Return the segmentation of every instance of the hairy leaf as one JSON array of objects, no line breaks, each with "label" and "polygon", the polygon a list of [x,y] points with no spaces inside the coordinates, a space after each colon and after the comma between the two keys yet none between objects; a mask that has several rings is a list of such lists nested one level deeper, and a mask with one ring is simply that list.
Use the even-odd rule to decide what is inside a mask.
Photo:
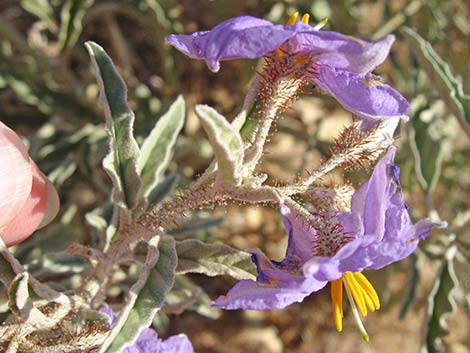
[{"label": "hairy leaf", "polygon": [[180,315],[187,310],[191,310],[196,312],[201,315],[214,319],[217,319],[220,315],[220,310],[215,308],[211,307],[212,301],[204,290],[195,284],[186,276],[177,276],[175,279],[175,284],[172,290],[167,295],[164,308],[164,312]]},{"label": "hairy leaf", "polygon": [[47,0],[21,0],[21,6],[27,11],[33,14],[45,22],[48,26],[51,31],[57,31],[57,25],[54,18],[54,11],[53,9]]},{"label": "hairy leaf", "polygon": [[212,217],[208,218],[206,217],[202,217],[195,215],[188,221],[183,223],[177,228],[171,231],[171,234],[175,235],[176,234],[184,234],[188,235],[193,234],[207,230],[210,228],[215,227],[221,224],[224,218],[218,218]]},{"label": "hairy leaf", "polygon": [[424,349],[429,353],[443,352],[443,349],[441,337],[448,334],[448,329],[446,321],[447,316],[454,311],[456,305],[454,296],[458,283],[455,276],[452,259],[448,259],[448,255],[442,262],[438,278],[436,279],[435,284],[428,300],[428,319],[425,345]]},{"label": "hairy leaf", "polygon": [[25,272],[17,275],[10,285],[8,293],[9,297],[9,307],[16,316],[22,319],[30,325],[38,327],[53,326],[55,323],[38,310],[34,305],[29,293],[29,274]]},{"label": "hairy leaf", "polygon": [[21,263],[10,253],[0,236],[0,254],[1,252],[0,261],[0,281],[8,288],[18,275],[28,274],[29,283],[35,294],[41,298],[51,301],[53,300],[59,303],[69,303],[69,298],[64,294],[54,290],[47,285],[40,282],[35,278],[29,275],[25,270]]},{"label": "hairy leaf", "polygon": [[177,271],[179,274],[192,273],[201,273],[210,276],[229,275],[237,279],[255,279],[257,275],[256,267],[251,259],[251,254],[231,247],[223,244],[207,244],[195,239],[189,239],[175,243],[178,256],[178,262]]},{"label": "hairy leaf", "polygon": [[0,282],[7,286],[11,283],[15,276],[16,275],[8,261],[2,256],[0,256]]},{"label": "hairy leaf", "polygon": [[4,285],[7,289],[18,273],[24,272],[23,268],[16,258],[12,255],[6,246],[1,237],[0,238],[0,280]]},{"label": "hairy leaf", "polygon": [[451,143],[457,129],[455,121],[448,119],[444,103],[440,99],[429,106],[426,105],[417,111],[413,116],[412,123],[409,127],[410,134],[409,139],[415,163],[415,169],[418,181],[425,191],[432,193],[440,177],[443,160],[450,155]]},{"label": "hairy leaf", "polygon": [[80,256],[73,256],[64,251],[65,252],[56,252],[44,254],[37,258],[35,258],[25,266],[26,270],[31,274],[40,279],[41,276],[48,277],[69,275],[75,273],[82,273],[88,266],[88,264],[84,258]]},{"label": "hairy leaf", "polygon": [[161,182],[164,173],[171,159],[173,153],[173,149],[178,135],[184,124],[185,114],[185,103],[183,97],[179,96],[169,109],[158,121],[153,129],[145,140],[141,148],[141,154],[138,164],[138,170],[142,180],[142,187],[140,191],[142,195],[146,197],[152,191],[155,186]]},{"label": "hairy leaf", "polygon": [[138,146],[133,136],[133,130],[134,114],[127,104],[127,90],[123,80],[116,70],[111,59],[100,46],[92,42],[87,42],[86,45],[96,70],[96,75],[100,90],[100,94],[104,107],[106,122],[106,128],[109,134],[110,151],[102,163],[112,180],[114,185],[113,194],[113,201],[122,206],[126,205],[128,209],[133,209],[137,204],[139,191],[141,184],[141,180],[137,170],[137,165],[140,153]]},{"label": "hairy leaf", "polygon": [[242,181],[243,149],[243,143],[239,132],[221,115],[211,107],[204,105],[196,105],[195,110],[199,117],[212,145],[218,165],[218,169],[217,182],[228,186],[239,185]]},{"label": "hairy leaf", "polygon": [[470,309],[470,259],[469,252],[468,248],[466,252],[464,248],[460,248],[457,252],[453,263],[454,268],[456,277],[458,281],[461,292],[460,294],[462,301],[466,304],[468,309]]},{"label": "hairy leaf", "polygon": [[62,9],[61,14],[61,24],[59,32],[59,44],[62,52],[74,46],[80,35],[82,30],[82,20],[86,13],[87,9],[93,5],[94,0],[67,0]]},{"label": "hairy leaf", "polygon": [[165,12],[165,10],[161,4],[161,2],[156,0],[144,0],[144,2],[155,16],[159,24],[161,24],[164,28],[169,29],[171,25],[171,23],[167,16]]},{"label": "hairy leaf", "polygon": [[419,255],[414,254],[411,259],[409,266],[408,278],[407,283],[406,291],[404,295],[404,299],[401,306],[399,316],[400,319],[403,319],[409,310],[416,297],[416,291],[420,282],[419,265]]},{"label": "hairy leaf", "polygon": [[174,189],[178,180],[178,176],[175,174],[171,174],[162,181],[154,187],[148,195],[147,200],[149,205],[154,205],[158,204],[166,198]]},{"label": "hairy leaf", "polygon": [[149,252],[146,263],[143,268],[138,281],[131,289],[127,304],[121,313],[117,322],[102,347],[99,353],[117,353],[121,352],[123,348],[133,343],[137,338],[142,330],[146,328],[151,324],[154,317],[163,304],[166,296],[169,291],[173,286],[177,259],[176,258],[175,243],[172,237],[161,237],[157,244],[149,244]]},{"label": "hairy leaf", "polygon": [[440,97],[444,100],[451,111],[456,117],[464,130],[470,137],[470,97],[464,93],[461,80],[457,79],[452,73],[448,64],[438,56],[430,44],[426,41],[417,33],[410,28],[407,27],[402,30],[411,45],[411,48],[421,67],[426,73],[432,83],[439,93]]}]

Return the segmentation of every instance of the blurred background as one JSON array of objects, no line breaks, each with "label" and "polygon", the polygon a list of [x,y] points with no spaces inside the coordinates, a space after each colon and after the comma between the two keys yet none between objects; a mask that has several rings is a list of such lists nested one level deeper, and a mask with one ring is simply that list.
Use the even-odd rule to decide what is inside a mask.
[{"label": "blurred background", "polygon": [[[179,176],[178,188],[185,188],[212,160],[212,152],[193,110],[193,104],[210,104],[230,120],[238,113],[248,86],[259,64],[254,60],[236,60],[222,63],[220,73],[210,73],[204,62],[190,59],[164,43],[165,35],[208,29],[233,16],[252,15],[283,24],[293,11],[310,14],[312,24],[328,17],[327,29],[373,40],[393,32],[397,37],[389,59],[375,71],[405,95],[412,104],[411,121],[401,126],[397,134],[402,185],[413,219],[428,217],[449,222],[449,229],[434,231],[415,256],[368,276],[381,296],[382,309],[364,319],[372,342],[364,344],[347,308],[343,333],[335,332],[328,290],[313,294],[303,302],[280,311],[219,312],[209,307],[209,300],[225,293],[235,282],[229,278],[184,277],[168,300],[167,307],[155,320],[154,325],[162,336],[183,332],[189,336],[199,353],[417,352],[421,351],[470,353],[470,150],[469,146],[470,98],[463,93],[470,92],[470,4],[464,0],[295,1],[217,0],[213,1],[175,0],[1,0],[0,5],[0,119],[24,137],[33,158],[52,180],[60,193],[61,211],[54,223],[13,250],[37,277],[64,289],[77,287],[86,265],[79,260],[67,257],[64,250],[72,241],[93,245],[99,243],[90,213],[109,201],[110,183],[100,164],[107,148],[103,112],[98,103],[98,89],[90,61],[83,44],[87,39],[100,43],[115,62],[129,89],[129,103],[136,115],[135,134],[141,140],[179,94],[183,94],[187,103],[188,114],[183,133],[179,138],[170,171]],[[328,147],[341,129],[353,120],[333,99],[309,91],[308,95],[302,96],[277,125],[260,168],[270,174],[270,182],[286,183],[318,166],[320,159],[328,158]],[[286,238],[279,214],[268,207],[233,205],[210,213],[202,211],[175,235],[224,242],[243,249],[259,247],[275,260],[281,258],[285,250]],[[332,175],[326,182],[349,180],[356,186],[368,175],[368,171],[350,171]],[[117,286],[109,292],[110,301],[117,305],[125,297],[125,288]]]}]

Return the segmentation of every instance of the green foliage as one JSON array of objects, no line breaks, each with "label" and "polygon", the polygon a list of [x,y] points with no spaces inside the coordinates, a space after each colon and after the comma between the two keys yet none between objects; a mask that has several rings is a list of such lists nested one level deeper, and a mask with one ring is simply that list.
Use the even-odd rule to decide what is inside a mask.
[{"label": "green foliage", "polygon": [[142,187],[140,191],[142,196],[146,197],[152,192],[156,185],[162,182],[162,178],[171,160],[176,139],[184,124],[185,112],[185,103],[183,97],[179,96],[175,102],[171,106],[167,113],[162,116],[143,143],[141,149],[141,154],[138,163],[138,171],[142,180]]},{"label": "green foliage", "polygon": [[211,142],[218,165],[218,183],[224,185],[238,185],[242,182],[243,144],[240,133],[221,115],[211,107],[203,105],[197,105],[195,109]]},{"label": "green foliage", "polygon": [[211,307],[212,301],[202,288],[197,285],[186,276],[179,275],[175,277],[175,283],[172,289],[167,295],[165,303],[165,312],[178,315],[187,310],[193,311],[199,314],[212,319],[217,319],[220,315],[220,310]]},{"label": "green foliage", "polygon": [[43,20],[49,27],[53,31],[57,30],[57,25],[54,18],[54,11],[50,4],[49,4],[48,0],[21,0],[21,6],[27,11],[33,14]]},{"label": "green foliage", "polygon": [[455,310],[456,306],[455,298],[455,293],[458,283],[455,276],[452,259],[446,259],[441,263],[441,267],[433,288],[428,300],[428,317],[425,350],[429,353],[434,353],[441,352],[444,348],[442,344],[441,337],[449,333],[446,321],[447,316]]},{"label": "green foliage", "polygon": [[29,289],[29,274],[25,272],[17,275],[10,285],[8,293],[10,310],[18,317],[28,322],[31,326],[44,327],[55,325],[54,321],[48,318],[40,311],[35,307],[33,301],[30,296]]},{"label": "green foliage", "polygon": [[9,262],[2,255],[0,258],[0,282],[2,282],[5,286],[9,286],[7,285],[12,282],[12,281],[15,277],[15,273],[12,268]]},{"label": "green foliage", "polygon": [[431,45],[410,28],[404,28],[403,31],[410,43],[410,47],[420,64],[420,66],[427,74],[431,82],[438,91],[440,96],[446,103],[448,107],[458,120],[465,132],[470,136],[470,96],[465,95],[463,91],[462,81],[455,78],[451,71],[450,67],[445,61],[440,58]]},{"label": "green foliage", "polygon": [[190,239],[175,243],[178,256],[178,264],[177,271],[179,274],[192,273],[201,273],[208,276],[229,275],[238,279],[255,279],[257,275],[256,267],[251,260],[251,254],[231,247],[223,244],[208,244],[195,239]]},{"label": "green foliage", "polygon": [[133,136],[133,130],[134,114],[127,104],[127,90],[123,80],[116,70],[110,58],[99,45],[89,41],[86,45],[96,70],[96,74],[100,89],[102,103],[104,107],[106,122],[106,128],[110,136],[109,141],[110,150],[103,163],[105,168],[113,182],[113,201],[122,206],[126,206],[130,210],[137,206],[139,192],[141,185],[141,179],[136,168],[140,154],[139,148]]},{"label": "green foliage", "polygon": [[456,127],[448,116],[443,101],[439,100],[435,101],[431,106],[427,105],[426,98],[421,95],[414,100],[415,111],[410,128],[410,142],[415,162],[415,168],[418,181],[423,189],[431,195],[441,176],[443,159],[448,158],[450,153],[451,145],[452,140],[455,136]]},{"label": "green foliage", "polygon": [[173,192],[177,182],[179,178],[175,174],[171,174],[167,177],[152,189],[147,198],[148,203],[153,206],[154,206],[162,202],[164,198],[168,196]]},{"label": "green foliage", "polygon": [[164,302],[166,295],[172,287],[174,282],[174,275],[177,262],[174,239],[168,237],[156,237],[148,245],[148,250],[147,259],[144,264],[138,280],[132,287],[128,296],[128,302],[115,325],[110,334],[101,347],[100,353],[120,353],[124,347],[132,343],[138,336],[140,332],[151,324],[156,312],[160,309]]},{"label": "green foliage", "polygon": [[94,0],[67,0],[63,6],[61,13],[61,24],[59,32],[59,45],[62,52],[67,50],[74,46],[79,37],[82,30],[82,20],[86,13],[87,9],[93,5]]}]

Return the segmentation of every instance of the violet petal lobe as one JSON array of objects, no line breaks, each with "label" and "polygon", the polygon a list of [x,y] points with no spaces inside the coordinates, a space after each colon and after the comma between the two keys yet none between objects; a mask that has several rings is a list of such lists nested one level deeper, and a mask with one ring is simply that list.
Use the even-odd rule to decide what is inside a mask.
[{"label": "violet petal lobe", "polygon": [[241,280],[224,296],[219,297],[213,305],[227,310],[242,309],[264,310],[271,309],[281,309],[295,302],[300,302],[307,296],[325,286],[327,282],[321,282],[311,278],[305,278],[301,272],[293,273],[289,271],[279,268],[273,263],[261,252],[258,251],[254,253],[257,258],[256,263],[260,274],[256,281],[250,280]]},{"label": "violet petal lobe", "polygon": [[163,340],[162,346],[161,353],[194,353],[193,347],[190,341],[187,336],[183,335],[176,335],[170,337],[164,341]]},{"label": "violet petal lobe", "polygon": [[394,116],[402,116],[411,109],[407,100],[397,91],[389,85],[381,83],[378,77],[371,74],[365,74],[361,75],[338,69],[325,65],[317,65],[312,79],[318,86],[322,90],[336,98],[344,108],[350,111],[357,116],[365,118],[377,118],[379,119]]},{"label": "violet petal lobe", "polygon": [[364,39],[345,35],[337,32],[329,31],[312,31],[308,32],[299,32],[292,42],[296,42],[296,51],[303,53],[309,53],[315,56],[316,63],[320,65],[325,65],[358,74],[364,74],[373,70],[385,60],[395,39],[394,35],[389,35],[377,41],[368,41]]},{"label": "violet petal lobe", "polygon": [[315,233],[315,229],[308,225],[307,222],[297,216],[285,205],[281,205],[280,209],[283,216],[283,221],[285,229],[288,235],[288,245],[286,253],[286,257],[283,261],[289,260],[291,262],[297,258],[304,263],[312,257],[312,250]]},{"label": "violet petal lobe", "polygon": [[392,145],[384,156],[376,165],[370,178],[360,186],[353,195],[351,202],[351,211],[352,215],[358,218],[363,228],[362,232],[366,235],[375,235],[381,241],[385,231],[385,220],[386,212],[389,206],[391,197],[395,191],[395,186],[391,183],[391,179],[388,174],[389,166],[393,164],[394,157],[397,149]]},{"label": "violet petal lobe", "polygon": [[136,342],[130,346],[124,349],[123,353],[160,353],[165,352],[161,350],[162,340],[158,338],[157,333],[152,329],[147,328],[142,331],[139,336]]},{"label": "violet petal lobe", "polygon": [[135,343],[124,351],[124,353],[195,353],[191,343],[187,337],[183,335],[172,336],[165,340],[158,339],[157,333],[152,329],[144,329]]},{"label": "violet petal lobe", "polygon": [[209,31],[196,32],[190,35],[170,35],[166,38],[166,42],[170,44],[187,55],[191,57],[205,60],[210,70],[214,72],[218,71],[220,67],[219,61],[238,58],[259,58],[276,49],[284,42],[295,35],[294,26],[275,25],[268,21],[254,17],[248,16],[240,16],[224,21]]},{"label": "violet petal lobe", "polygon": [[[137,339],[134,343],[123,350],[123,353],[194,353],[194,350],[190,341],[185,335],[180,335],[172,336],[165,340],[161,340],[158,336],[156,331],[150,328],[147,328],[142,331]],[[99,311],[105,314],[109,317],[111,327],[115,324],[117,317],[111,308],[106,306],[102,306]],[[91,352],[97,353],[96,350]]]}]

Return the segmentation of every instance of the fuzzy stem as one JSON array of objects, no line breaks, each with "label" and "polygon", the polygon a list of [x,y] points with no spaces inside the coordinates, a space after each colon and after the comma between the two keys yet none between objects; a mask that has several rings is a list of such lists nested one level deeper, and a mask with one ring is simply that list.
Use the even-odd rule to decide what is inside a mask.
[{"label": "fuzzy stem", "polygon": [[275,119],[277,111],[277,109],[270,109],[268,114],[259,119],[260,123],[254,135],[253,144],[246,150],[245,155],[245,162],[247,167],[253,172],[261,157],[263,153],[264,145],[268,136],[271,126]]},{"label": "fuzzy stem", "polygon": [[367,163],[371,163],[394,142],[392,134],[399,122],[400,117],[392,117],[377,123],[369,124],[360,122],[346,128],[338,140],[339,147],[333,150],[333,155],[317,169],[309,174],[309,177],[295,184],[278,189],[282,194],[288,196],[305,193],[313,183],[339,166],[363,166]]},{"label": "fuzzy stem", "polygon": [[93,306],[99,306],[104,299],[103,294],[115,266],[121,263],[127,257],[124,255],[130,251],[131,245],[141,240],[147,241],[156,236],[160,235],[166,230],[174,226],[179,218],[192,211],[203,207],[214,206],[225,201],[226,195],[206,185],[199,185],[188,188],[184,194],[175,196],[170,200],[153,209],[120,230],[118,234],[110,245],[108,250],[102,257],[98,258],[94,269],[85,282],[81,289],[81,295],[93,301]]}]

